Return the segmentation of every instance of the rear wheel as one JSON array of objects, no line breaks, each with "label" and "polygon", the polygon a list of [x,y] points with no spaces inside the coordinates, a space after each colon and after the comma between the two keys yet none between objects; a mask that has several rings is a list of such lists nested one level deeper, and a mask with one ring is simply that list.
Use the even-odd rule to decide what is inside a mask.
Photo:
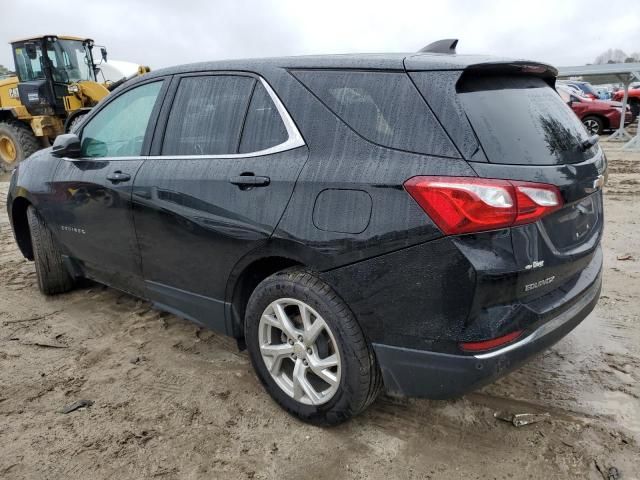
[{"label": "rear wheel", "polygon": [[380,373],[371,347],[350,310],[331,288],[314,274],[305,270],[291,269],[272,275],[258,285],[249,300],[245,320],[245,338],[252,363],[260,380],[273,398],[281,407],[305,421],[322,425],[338,424],[361,412],[374,401],[381,387]]},{"label": "rear wheel", "polygon": [[55,241],[51,232],[46,226],[43,220],[34,208],[30,206],[27,211],[27,217],[30,230],[37,278],[40,291],[46,295],[51,295],[66,292],[72,289],[74,285],[73,279],[64,265],[62,255]]},{"label": "rear wheel", "polygon": [[585,127],[587,131],[590,135],[599,135],[603,133],[604,129],[604,122],[598,117],[592,116],[588,116],[583,118],[582,122]]},{"label": "rear wheel", "polygon": [[40,148],[38,140],[29,126],[20,122],[11,120],[0,121],[0,170],[4,170],[8,171],[14,168],[15,165],[35,152]]}]

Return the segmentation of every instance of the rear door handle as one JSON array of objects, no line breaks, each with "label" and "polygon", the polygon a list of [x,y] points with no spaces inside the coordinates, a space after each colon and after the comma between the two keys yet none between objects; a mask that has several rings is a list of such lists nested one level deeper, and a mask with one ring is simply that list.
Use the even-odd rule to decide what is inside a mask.
[{"label": "rear door handle", "polygon": [[242,188],[257,187],[262,187],[270,185],[270,178],[265,176],[245,175],[238,176],[230,177],[229,182]]},{"label": "rear door handle", "polygon": [[106,178],[113,183],[116,183],[130,180],[132,178],[131,177],[128,173],[124,173],[120,171],[115,171],[115,172],[108,174]]}]

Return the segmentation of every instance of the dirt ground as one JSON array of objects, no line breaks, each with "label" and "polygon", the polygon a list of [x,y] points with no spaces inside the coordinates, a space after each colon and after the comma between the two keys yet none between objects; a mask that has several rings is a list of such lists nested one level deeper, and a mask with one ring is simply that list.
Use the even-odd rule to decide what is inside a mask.
[{"label": "dirt ground", "polygon": [[[308,426],[287,415],[271,401],[254,376],[246,353],[239,353],[233,341],[201,329],[183,319],[152,309],[148,303],[96,284],[50,299],[38,294],[33,264],[22,259],[13,241],[4,209],[8,178],[0,179],[0,388],[0,479],[282,478],[313,479],[371,478],[496,479],[527,478],[640,479],[640,238],[640,153],[623,153],[618,144],[605,144],[610,162],[610,177],[606,192],[605,277],[603,294],[595,312],[565,339],[521,369],[490,386],[456,401],[392,400],[382,396],[365,414],[338,428],[322,429]],[[517,413],[547,412],[549,420],[517,428],[493,416],[499,409]],[[68,414],[61,413],[62,407],[80,399],[92,400],[94,405]]]}]

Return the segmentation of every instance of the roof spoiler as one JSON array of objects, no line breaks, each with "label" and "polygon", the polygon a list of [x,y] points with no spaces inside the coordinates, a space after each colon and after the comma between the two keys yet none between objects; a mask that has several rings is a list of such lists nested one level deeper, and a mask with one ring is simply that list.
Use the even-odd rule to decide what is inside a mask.
[{"label": "roof spoiler", "polygon": [[420,49],[418,53],[428,53],[451,54],[456,54],[456,48],[458,43],[458,39],[443,39],[431,43],[421,49]]},{"label": "roof spoiler", "polygon": [[515,60],[511,61],[487,62],[468,65],[464,72],[470,72],[478,74],[503,74],[507,73],[518,74],[527,74],[544,78],[549,78],[555,80],[558,74],[557,69],[550,65],[542,63],[522,60]]}]

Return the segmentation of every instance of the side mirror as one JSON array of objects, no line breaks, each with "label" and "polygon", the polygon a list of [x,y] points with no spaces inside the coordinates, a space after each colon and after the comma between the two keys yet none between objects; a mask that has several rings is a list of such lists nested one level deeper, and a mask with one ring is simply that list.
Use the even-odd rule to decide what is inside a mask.
[{"label": "side mirror", "polygon": [[55,140],[52,149],[52,155],[59,157],[79,158],[81,154],[81,145],[79,137],[73,133],[59,135]]},{"label": "side mirror", "polygon": [[100,48],[102,60],[105,62],[107,62],[107,49],[104,47],[102,47]]}]

